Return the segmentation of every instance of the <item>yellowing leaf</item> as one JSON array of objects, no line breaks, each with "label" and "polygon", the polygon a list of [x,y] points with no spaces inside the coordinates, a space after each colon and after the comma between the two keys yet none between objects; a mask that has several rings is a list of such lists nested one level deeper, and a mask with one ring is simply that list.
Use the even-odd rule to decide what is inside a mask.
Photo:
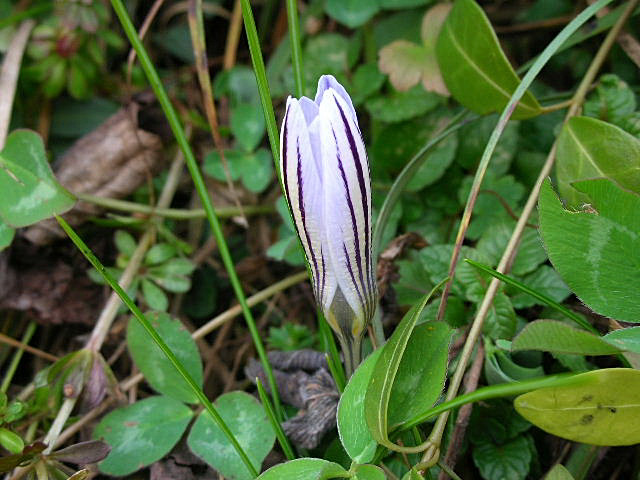
[{"label": "yellowing leaf", "polygon": [[448,96],[449,94],[442,78],[435,54],[435,44],[442,25],[451,8],[451,4],[438,4],[431,8],[425,15],[422,22],[421,33],[423,44],[419,45],[405,40],[397,40],[382,48],[379,53],[380,54],[378,66],[381,71],[389,75],[389,80],[396,90],[405,91],[421,82],[425,90]]},{"label": "yellowing leaf", "polygon": [[526,419],[540,428],[559,437],[587,444],[612,446],[629,445],[640,443],[640,370],[617,368],[592,371],[576,376],[578,383],[561,387],[543,388],[517,397],[514,403],[516,410]]}]

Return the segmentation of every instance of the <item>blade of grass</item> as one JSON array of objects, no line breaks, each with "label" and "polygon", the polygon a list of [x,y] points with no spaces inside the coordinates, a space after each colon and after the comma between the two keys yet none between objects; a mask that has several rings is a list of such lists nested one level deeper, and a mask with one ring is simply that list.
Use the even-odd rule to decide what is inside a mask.
[{"label": "blade of grass", "polygon": [[137,53],[140,63],[155,94],[161,106],[178,144],[184,155],[185,160],[218,246],[219,252],[229,276],[234,292],[241,307],[255,347],[268,379],[276,412],[277,418],[282,419],[281,405],[273,372],[268,360],[259,332],[247,303],[246,298],[235,269],[231,255],[219,222],[194,155],[191,149],[179,119],[171,103],[157,72],[130,19],[122,0],[111,0],[112,5],[130,42]]},{"label": "blade of grass", "polygon": [[256,384],[259,396],[268,418],[273,428],[279,443],[285,455],[288,460],[294,460],[296,457],[285,433],[284,432],[280,423],[275,416],[272,405],[260,379],[256,377]]},{"label": "blade of grass", "polygon": [[125,304],[169,360],[174,367],[187,383],[200,402],[221,429],[236,451],[249,471],[257,478],[258,473],[237,440],[211,402],[172,351],[160,336],[135,303],[109,273],[85,243],[62,217],[56,215],[57,221],[76,246]]},{"label": "blade of grass", "polygon": [[499,272],[488,266],[470,259],[466,258],[464,260],[476,268],[494,277],[526,294],[527,294],[541,301],[550,307],[553,308],[575,322],[582,327],[598,335],[601,333],[585,320],[559,303],[551,298],[532,289],[518,281],[510,277]]},{"label": "blade of grass", "polygon": [[302,61],[301,45],[301,41],[299,23],[297,8],[297,0],[286,0],[287,15],[289,31],[289,39],[291,47],[292,62],[296,92],[296,96],[299,98],[303,96],[305,91],[304,78],[304,73]]},{"label": "blade of grass", "polygon": [[279,163],[279,136],[266,73],[264,61],[252,11],[249,0],[241,0],[242,4],[242,10],[246,33],[253,67],[257,82],[271,149],[278,178],[280,178]]}]

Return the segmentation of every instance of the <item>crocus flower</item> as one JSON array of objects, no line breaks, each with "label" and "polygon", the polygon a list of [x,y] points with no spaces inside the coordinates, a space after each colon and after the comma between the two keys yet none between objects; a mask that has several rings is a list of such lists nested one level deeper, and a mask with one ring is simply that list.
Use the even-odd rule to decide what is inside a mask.
[{"label": "crocus flower", "polygon": [[[280,170],[286,197],[292,212],[296,229],[302,243],[311,272],[315,297],[329,323],[341,340],[345,356],[353,355],[354,369],[359,359],[360,340],[366,326],[373,316],[376,303],[377,291],[373,267],[371,224],[371,192],[369,166],[355,111],[349,95],[333,76],[325,75],[320,78],[315,99],[289,97],[281,132]],[[350,361],[346,358],[348,369]]]}]

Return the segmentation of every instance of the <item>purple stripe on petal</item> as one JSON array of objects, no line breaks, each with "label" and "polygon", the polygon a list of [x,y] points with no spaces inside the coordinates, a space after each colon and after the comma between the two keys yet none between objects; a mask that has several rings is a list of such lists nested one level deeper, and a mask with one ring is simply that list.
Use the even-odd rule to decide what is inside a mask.
[{"label": "purple stripe on petal", "polygon": [[[351,219],[354,236],[354,247],[357,267],[358,267],[360,282],[364,290],[365,285],[362,267],[360,239],[358,233],[358,228],[355,211],[345,171],[343,166],[338,143],[335,131],[333,131],[333,134],[336,145],[336,151],[339,170],[342,178],[346,196],[347,204],[349,208]],[[365,215],[364,214],[366,220],[366,213]]]},{"label": "purple stripe on petal", "polygon": [[[318,264],[308,231],[306,220],[306,216],[303,192],[303,186],[304,182],[302,174],[302,160],[300,152],[300,148],[299,139],[297,141],[297,157],[298,162],[297,167],[298,195],[299,205],[299,209],[305,237],[306,237],[306,242],[304,242],[307,246],[310,254],[314,271],[315,283],[317,284],[319,280]],[[316,290],[319,288],[316,284]]]},{"label": "purple stripe on petal", "polygon": [[[357,177],[363,204],[365,225],[364,229],[365,235],[365,251],[366,265],[369,288],[373,288],[371,270],[371,252],[370,239],[368,233],[370,228],[369,223],[369,209],[363,165],[359,154],[353,133],[351,130],[344,111],[337,100],[338,99],[334,99],[344,125],[347,138],[355,164],[355,168],[357,173]],[[367,169],[369,168],[367,161]]]},{"label": "purple stripe on petal", "polygon": [[343,242],[343,250],[345,257],[346,261],[346,265],[357,294],[359,298],[361,306],[363,304],[363,311],[366,311],[366,304],[363,295],[360,290],[356,281],[351,263],[351,258],[349,257],[347,249],[345,244]]}]

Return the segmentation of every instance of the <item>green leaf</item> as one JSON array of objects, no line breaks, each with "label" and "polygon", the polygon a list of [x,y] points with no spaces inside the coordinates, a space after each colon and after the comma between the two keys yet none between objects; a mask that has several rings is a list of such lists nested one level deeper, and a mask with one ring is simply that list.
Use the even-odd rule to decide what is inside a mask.
[{"label": "green leaf", "polygon": [[[547,265],[542,265],[537,270],[530,274],[525,276],[522,281],[527,287],[557,302],[562,302],[570,295],[570,291],[559,275],[554,269]],[[513,304],[516,309],[527,308],[536,305],[544,305],[544,301],[536,299],[532,296],[522,292],[518,292],[510,298]]]},{"label": "green leaf", "polygon": [[145,278],[144,277],[141,281],[142,292],[145,300],[149,308],[153,310],[166,311],[169,305],[169,301],[165,293],[153,282]]},{"label": "green leaf", "polygon": [[640,284],[640,260],[637,254],[640,249],[640,197],[617,187],[613,182],[605,179],[595,179],[574,184],[578,189],[590,197],[592,207],[598,213],[584,212],[573,212],[563,209],[548,180],[543,184],[539,202],[540,230],[551,261],[569,287],[587,305],[597,313],[630,322],[640,322],[640,304],[635,297],[636,286]]},{"label": "green leaf", "polygon": [[273,467],[262,473],[256,480],[329,480],[337,478],[345,478],[350,477],[348,473],[341,465],[321,459],[313,458],[300,458],[295,460],[280,464]]},{"label": "green leaf", "polygon": [[502,350],[496,348],[486,341],[486,358],[484,371],[488,384],[493,385],[503,383],[510,383],[533,378],[544,376],[544,370],[541,366],[535,367],[526,367],[518,364],[512,359],[510,354]]},{"label": "green leaf", "polygon": [[245,103],[250,103],[256,107],[260,107],[260,96],[255,75],[252,69],[244,65],[237,65],[229,70],[223,71],[216,76],[214,83],[214,89],[218,95],[228,95],[233,106]]},{"label": "green leaf", "polygon": [[273,164],[270,152],[263,148],[246,156],[242,161],[238,163],[237,167],[242,179],[242,182],[247,189],[254,193],[262,193],[269,185],[273,178]]},{"label": "green leaf", "polygon": [[588,98],[584,105],[583,114],[589,117],[594,117],[621,127],[624,120],[634,113],[636,106],[636,101],[634,92],[628,85],[617,76],[613,74],[605,74],[600,77],[598,85],[596,89]]},{"label": "green leaf", "polygon": [[570,440],[587,444],[612,446],[629,445],[640,443],[640,406],[637,401],[640,396],[640,370],[618,368],[598,370],[581,374],[575,377],[582,382],[569,386],[544,388],[518,396],[515,400],[516,410],[530,422],[549,433]]},{"label": "green leaf", "polygon": [[15,233],[15,229],[11,228],[7,224],[0,220],[0,252],[7,247],[12,243]]},{"label": "green leaf", "polygon": [[75,197],[58,183],[52,172],[46,157],[43,142],[37,133],[27,130],[18,130],[13,132],[7,137],[5,147],[0,153],[0,192],[0,220],[14,228],[23,227],[68,210],[75,204]]},{"label": "green leaf", "polygon": [[365,104],[366,108],[374,119],[391,123],[410,119],[426,113],[436,108],[441,102],[442,97],[434,93],[425,91],[422,87],[418,85],[405,92],[395,92],[387,96],[380,96],[369,99]]},{"label": "green leaf", "polygon": [[454,160],[458,144],[458,137],[455,135],[450,135],[440,142],[426,154],[426,159],[413,175],[406,186],[405,191],[411,192],[420,190],[432,184],[441,179],[445,172]]},{"label": "green leaf", "polygon": [[[263,408],[255,398],[244,392],[238,391],[225,394],[219,397],[215,403],[219,413],[241,446],[246,452],[258,472],[263,460],[272,448],[275,440],[275,435]],[[189,435],[187,442],[191,450],[225,477],[234,480],[249,480],[254,478],[244,464],[227,438],[207,412],[202,412],[194,424]]]},{"label": "green leaf", "polygon": [[496,294],[483,326],[483,333],[492,339],[508,339],[512,338],[516,330],[516,317],[510,299],[504,293],[500,292]]},{"label": "green leaf", "polygon": [[574,480],[574,478],[568,470],[561,464],[556,464],[549,472],[544,478],[544,480]]},{"label": "green leaf", "polygon": [[383,349],[377,349],[362,362],[351,377],[340,398],[337,414],[337,423],[340,440],[344,449],[352,460],[357,463],[367,463],[373,460],[376,451],[377,443],[369,431],[365,416],[365,393],[378,358]]},{"label": "green leaf", "polygon": [[583,117],[572,117],[564,126],[558,140],[556,167],[559,192],[567,204],[574,207],[588,201],[588,196],[575,189],[574,182],[599,177],[609,178],[623,188],[640,194],[640,141],[620,128],[593,118]]},{"label": "green leaf", "polygon": [[[391,420],[398,422],[398,418],[391,418],[391,404],[394,384],[400,369],[405,370],[409,368],[407,364],[401,365],[416,323],[423,309],[431,297],[440,286],[442,282],[420,301],[410,309],[396,328],[392,336],[384,346],[374,368],[365,396],[365,416],[371,434],[378,443],[395,449],[395,446],[388,437],[388,432]],[[446,364],[443,372],[436,373],[434,377],[426,380],[433,386],[441,388],[446,370]],[[416,362],[415,358],[407,358],[408,362]],[[423,326],[430,327],[431,323]],[[442,378],[438,374],[442,373]]]},{"label": "green leaf", "polygon": [[632,327],[628,328],[624,328],[612,331],[603,337],[603,340],[621,350],[640,354],[640,327]]},{"label": "green leaf", "polygon": [[407,344],[395,377],[388,406],[388,422],[391,427],[399,426],[433,406],[443,389],[446,376],[449,346],[454,331],[445,322],[428,322],[415,327]]},{"label": "green leaf", "polygon": [[[203,169],[204,173],[220,181],[226,181],[225,171],[220,156],[217,150],[213,150],[204,157],[203,164]],[[246,157],[246,153],[234,150],[224,150],[224,156],[229,168],[229,173],[232,180],[235,181],[239,180],[240,176],[240,171],[236,167],[237,163]]]},{"label": "green leaf", "polygon": [[24,442],[20,436],[13,432],[5,428],[0,427],[0,445],[13,454],[18,454],[22,452],[24,448]]},{"label": "green leaf", "polygon": [[145,263],[148,265],[156,265],[164,262],[175,256],[177,252],[174,246],[168,243],[158,243],[149,249],[149,250],[145,256]]},{"label": "green leaf", "polygon": [[377,0],[377,1],[381,8],[388,9],[403,9],[412,8],[428,4],[433,2],[433,0]]},{"label": "green leaf", "polygon": [[[536,230],[531,228],[528,228],[524,230],[517,252],[516,260],[511,270],[514,275],[524,275],[537,269],[539,265],[547,260],[547,256],[545,252],[540,238]],[[505,219],[493,225],[492,228],[485,230],[477,243],[476,248],[480,253],[485,254],[489,260],[488,264],[497,265],[507,245],[515,226],[515,221],[508,219]]]},{"label": "green leaf", "polygon": [[[466,236],[471,239],[477,239],[487,230],[498,224],[511,218],[504,204],[508,205],[511,211],[515,211],[525,192],[523,185],[515,181],[514,177],[510,175],[500,176],[488,171],[478,196],[469,228]],[[458,198],[461,205],[465,204],[470,191],[473,180],[472,176],[466,176],[458,192]]]},{"label": "green leaf", "polygon": [[[436,53],[439,65],[447,87],[456,100],[474,112],[484,114],[502,111],[520,82],[518,77],[509,63],[485,14],[474,0],[456,0],[453,8],[442,28],[436,46]],[[530,92],[526,92],[513,114],[513,119],[528,118],[540,114],[541,108],[536,99]]]},{"label": "green leaf", "polygon": [[604,340],[590,332],[574,328],[564,323],[553,320],[538,320],[528,324],[514,339],[511,346],[512,351],[525,350],[538,350],[569,354],[590,355],[609,355],[617,353],[621,350],[609,344]]},{"label": "green leaf", "polygon": [[[198,399],[186,382],[176,370],[140,324],[132,319],[129,323],[127,330],[127,342],[132,358],[151,386],[160,393],[188,403],[197,403]],[[157,331],[196,382],[202,388],[203,374],[202,365],[199,353],[194,341],[189,333],[178,319],[173,319],[167,314],[163,312],[148,312],[147,317]]]},{"label": "green leaf", "polygon": [[173,55],[188,65],[194,64],[194,51],[187,23],[184,21],[165,28],[153,36],[154,43],[160,46],[169,53]]},{"label": "green leaf", "polygon": [[153,279],[157,284],[166,290],[175,293],[184,293],[190,290],[191,286],[191,281],[188,277],[180,275],[157,275],[150,272],[149,277]]},{"label": "green leaf", "polygon": [[469,440],[474,444],[482,444],[488,441],[499,445],[513,439],[528,430],[532,425],[520,416],[515,410],[509,401],[500,399],[491,401],[479,403],[475,405],[472,411],[469,424],[468,435]]},{"label": "green leaf", "polygon": [[190,408],[178,401],[168,397],[156,396],[144,399],[126,407],[117,409],[106,415],[100,422],[93,433],[93,438],[105,440],[111,447],[110,453],[99,465],[100,470],[104,473],[117,476],[124,476],[136,471],[160,459],[169,452],[182,436],[193,415]]},{"label": "green leaf", "polygon": [[352,81],[353,91],[351,95],[355,105],[359,105],[367,98],[379,91],[385,80],[385,76],[379,71],[377,66],[373,64],[362,64],[358,66],[353,75]]},{"label": "green leaf", "polygon": [[486,480],[524,480],[527,476],[532,458],[532,453],[529,447],[529,442],[525,436],[519,436],[514,439],[502,445],[497,445],[490,442],[479,444],[474,446],[472,454],[474,462],[480,471],[481,476]]},{"label": "green leaf", "polygon": [[377,12],[379,7],[376,1],[366,0],[327,0],[325,6],[326,13],[331,17],[350,28],[355,28],[363,25],[373,17]]},{"label": "green leaf", "polygon": [[[476,171],[480,159],[495,127],[498,119],[497,115],[489,115],[472,122],[462,127],[458,134],[460,140],[456,156],[456,162],[467,170]],[[521,135],[519,129],[519,122],[510,121],[504,130],[496,146],[487,171],[498,177],[504,175],[508,172],[515,157],[521,155],[520,148]],[[537,119],[531,119],[527,124],[527,128],[522,136],[532,128],[529,124],[541,121]],[[541,148],[537,142],[534,147]],[[538,170],[536,170],[534,180],[537,176]],[[485,184],[482,189],[488,189]],[[539,134],[535,137],[539,141]],[[548,128],[547,123],[544,128]]]},{"label": "green leaf", "polygon": [[249,103],[241,103],[232,108],[231,113],[231,130],[237,142],[247,151],[251,152],[260,144],[265,134],[266,128],[263,112],[253,104]]},{"label": "green leaf", "polygon": [[383,470],[375,465],[357,465],[355,468],[355,476],[351,478],[355,480],[386,480],[387,478]]},{"label": "green leaf", "polygon": [[124,254],[126,257],[131,258],[137,247],[137,242],[134,238],[129,232],[122,230],[117,230],[114,235],[114,240],[116,247],[120,253]]},{"label": "green leaf", "polygon": [[410,252],[408,259],[396,261],[396,265],[398,269],[398,281],[392,285],[396,295],[396,299],[399,305],[413,305],[422,299],[429,291],[433,285],[431,280],[429,274],[420,261],[420,255],[416,252]]}]

